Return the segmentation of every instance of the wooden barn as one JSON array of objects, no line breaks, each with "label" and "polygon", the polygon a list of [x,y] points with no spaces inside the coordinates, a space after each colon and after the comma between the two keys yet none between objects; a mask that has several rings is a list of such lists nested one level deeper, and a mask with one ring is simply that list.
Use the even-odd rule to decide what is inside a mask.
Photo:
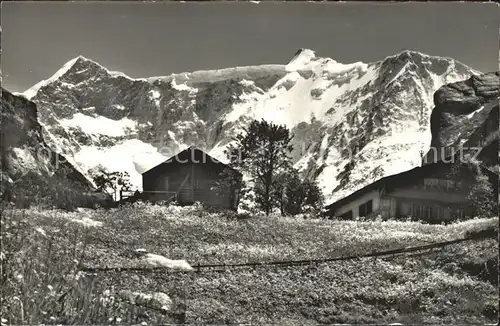
[{"label": "wooden barn", "polygon": [[166,161],[147,171],[142,174],[143,182],[143,197],[148,200],[155,201],[176,201],[182,205],[187,205],[199,202],[209,207],[218,207],[232,209],[237,209],[240,189],[231,189],[231,186],[226,186],[227,189],[215,188],[218,181],[223,179],[222,173],[231,175],[236,178],[241,178],[241,173],[222,163],[201,150],[194,147],[190,147],[185,150],[173,156]]},{"label": "wooden barn", "polygon": [[[379,215],[385,218],[392,218],[411,217],[433,223],[445,222],[457,218],[471,217],[474,213],[468,204],[467,196],[468,192],[475,179],[472,171],[465,164],[461,166],[456,173],[452,173],[452,164],[441,161],[436,163],[424,165],[402,173],[383,178],[326,207],[328,216],[344,219],[351,219],[362,216],[367,218]],[[487,175],[494,188],[495,196],[498,196],[498,175],[482,167],[483,174]]]}]

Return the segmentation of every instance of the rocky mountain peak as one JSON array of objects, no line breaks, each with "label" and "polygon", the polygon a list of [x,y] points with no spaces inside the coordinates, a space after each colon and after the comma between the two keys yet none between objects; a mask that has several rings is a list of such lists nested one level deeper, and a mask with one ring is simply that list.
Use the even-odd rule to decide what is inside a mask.
[{"label": "rocky mountain peak", "polygon": [[141,188],[141,173],[179,151],[192,145],[204,150],[217,159],[224,161],[223,151],[235,135],[244,131],[251,119],[265,119],[274,123],[287,125],[294,135],[294,164],[305,176],[317,179],[328,199],[333,200],[389,174],[401,172],[421,163],[419,151],[430,144],[429,118],[432,107],[432,95],[443,84],[468,78],[475,71],[452,60],[429,56],[415,51],[406,51],[373,63],[359,62],[344,64],[328,58],[317,57],[311,49],[300,49],[287,64],[240,67],[182,73],[144,79],[130,78],[120,73],[112,72],[92,60],[81,56],[72,60],[53,76],[36,87],[33,99],[38,105],[40,115],[39,119],[46,128],[52,145],[58,148],[85,172],[99,163],[111,170],[126,171],[131,175],[133,184]]},{"label": "rocky mountain peak", "polygon": [[314,50],[303,48],[301,48],[297,50],[297,51],[289,62],[290,63],[294,62],[298,60],[310,60],[316,57],[315,52]]},{"label": "rocky mountain peak", "polygon": [[80,83],[88,81],[102,80],[103,78],[116,77],[122,77],[131,80],[132,79],[120,72],[114,72],[110,71],[95,61],[80,55],[66,62],[55,74],[53,74],[50,78],[41,81],[25,91],[22,95],[27,98],[31,99],[36,96],[41,89],[48,86],[52,86],[56,84],[63,85],[70,88]]},{"label": "rocky mountain peak", "polygon": [[385,58],[382,63],[382,67],[391,67],[395,70],[405,67],[415,72],[422,74],[426,70],[438,75],[444,74],[453,70],[454,71],[459,74],[468,74],[472,71],[475,75],[480,73],[473,70],[469,67],[449,57],[431,56],[421,52],[410,50],[405,50],[401,52]]}]

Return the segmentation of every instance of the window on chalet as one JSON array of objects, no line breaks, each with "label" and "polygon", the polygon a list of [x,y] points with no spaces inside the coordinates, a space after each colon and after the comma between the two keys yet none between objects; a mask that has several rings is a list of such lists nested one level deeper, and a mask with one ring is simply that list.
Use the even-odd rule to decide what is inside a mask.
[{"label": "window on chalet", "polygon": [[424,178],[424,187],[427,189],[437,188],[439,185],[439,180],[437,179],[426,178],[425,180]]},{"label": "window on chalet", "polygon": [[420,219],[429,220],[434,218],[436,216],[432,216],[440,213],[435,208],[430,205],[412,204],[411,213],[412,216],[417,218]]},{"label": "window on chalet", "polygon": [[436,218],[440,220],[444,220],[445,219],[444,208],[440,206],[436,206],[435,214]]},{"label": "window on chalet", "polygon": [[353,214],[352,210],[349,211],[339,216],[340,219],[347,220],[352,220],[353,218]]},{"label": "window on chalet", "polygon": [[433,207],[431,206],[424,206],[423,211],[424,214],[423,218],[428,220],[432,218],[433,216]]},{"label": "window on chalet", "polygon": [[385,209],[390,209],[391,205],[391,199],[389,198],[381,198],[380,203],[380,208]]},{"label": "window on chalet", "polygon": [[365,217],[372,213],[372,200],[369,200],[369,201],[359,206],[359,216],[364,217]]},{"label": "window on chalet", "polygon": [[464,219],[466,216],[467,215],[465,209],[463,208],[458,208],[455,212],[456,215],[455,218]]},{"label": "window on chalet", "polygon": [[411,214],[412,216],[417,218],[421,218],[422,214],[422,205],[412,204]]},{"label": "window on chalet", "polygon": [[424,181],[424,189],[430,190],[451,192],[455,192],[461,189],[461,182],[457,181],[440,179],[430,178],[425,178]]}]

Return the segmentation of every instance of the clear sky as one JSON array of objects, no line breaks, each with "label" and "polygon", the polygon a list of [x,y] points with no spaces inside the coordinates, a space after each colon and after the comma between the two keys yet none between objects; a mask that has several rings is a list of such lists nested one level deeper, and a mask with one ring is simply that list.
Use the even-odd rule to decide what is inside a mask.
[{"label": "clear sky", "polygon": [[121,71],[133,77],[144,77],[204,69],[214,69],[239,65],[286,64],[300,47],[314,49],[318,55],[331,58],[342,63],[376,61],[405,49],[413,49],[433,55],[450,56],[482,72],[498,70],[499,36],[499,7],[492,3],[306,3],[281,3],[263,2],[259,4],[236,2],[187,3],[101,2],[2,2],[2,33],[1,37],[3,86],[12,91],[23,91],[42,79],[48,78],[66,62],[79,54],[97,61],[111,70]]}]

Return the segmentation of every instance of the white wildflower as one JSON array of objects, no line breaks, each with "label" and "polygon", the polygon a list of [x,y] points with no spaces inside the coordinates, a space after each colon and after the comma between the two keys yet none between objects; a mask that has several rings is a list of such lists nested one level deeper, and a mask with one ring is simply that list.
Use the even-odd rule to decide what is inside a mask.
[{"label": "white wildflower", "polygon": [[83,275],[84,277],[84,273],[82,271],[78,271],[75,276],[74,280],[78,281]]},{"label": "white wildflower", "polygon": [[84,217],[80,219],[71,219],[71,221],[81,224],[86,227],[100,227],[104,224],[102,222],[93,220],[93,219],[86,217]]},{"label": "white wildflower", "polygon": [[44,230],[40,227],[36,228],[35,231],[36,231],[41,234],[41,235],[45,237],[47,236],[45,230]]}]

